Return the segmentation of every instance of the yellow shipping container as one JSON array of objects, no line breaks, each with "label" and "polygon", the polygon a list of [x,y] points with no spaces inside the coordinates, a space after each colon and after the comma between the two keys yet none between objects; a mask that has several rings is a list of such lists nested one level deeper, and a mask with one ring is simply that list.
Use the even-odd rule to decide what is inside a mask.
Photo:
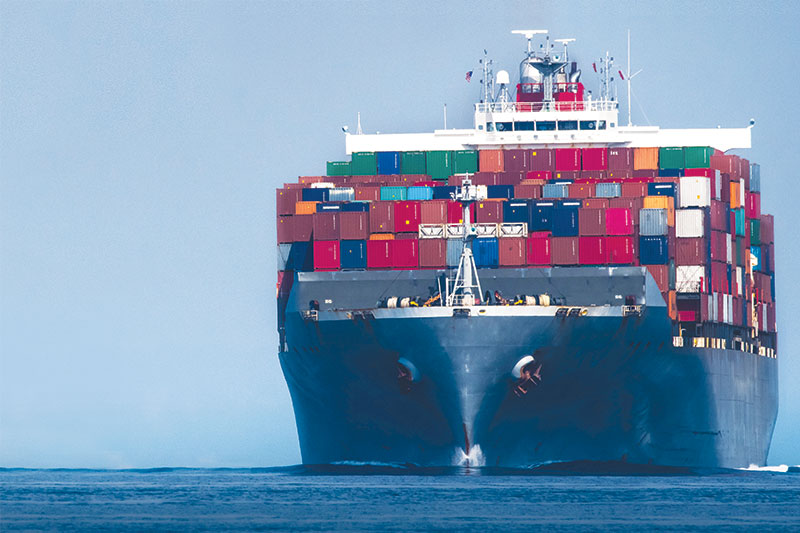
[{"label": "yellow shipping container", "polygon": [[300,201],[295,203],[295,214],[299,215],[304,214],[312,214],[316,213],[317,205],[320,202],[314,201]]},{"label": "yellow shipping container", "polygon": [[659,147],[654,147],[652,148],[634,148],[634,170],[658,170],[659,166]]},{"label": "yellow shipping container", "polygon": [[731,208],[737,208],[741,207],[740,202],[740,183],[735,181],[730,181],[730,202]]},{"label": "yellow shipping container", "polygon": [[675,219],[674,198],[670,196],[645,196],[643,203],[643,208],[652,209],[667,209],[668,215],[668,226],[672,227],[675,223]]},{"label": "yellow shipping container", "polygon": [[369,239],[370,240],[394,240],[395,238],[394,234],[390,233],[377,233],[373,234],[370,234]]}]

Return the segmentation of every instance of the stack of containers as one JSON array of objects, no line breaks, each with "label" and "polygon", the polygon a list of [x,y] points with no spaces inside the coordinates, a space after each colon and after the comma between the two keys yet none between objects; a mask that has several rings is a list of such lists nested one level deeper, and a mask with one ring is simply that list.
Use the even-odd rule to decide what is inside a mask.
[{"label": "stack of containers", "polygon": [[646,265],[663,294],[673,318],[683,321],[706,321],[751,326],[756,315],[761,329],[774,330],[774,236],[772,216],[762,214],[760,166],[704,147],[618,148],[593,147],[585,148],[369,152],[353,153],[350,161],[328,162],[326,176],[307,176],[276,191],[278,246],[279,294],[286,294],[291,272],[309,270],[418,269],[456,268],[463,248],[462,205],[451,198],[464,174],[469,174],[485,198],[472,206],[470,216],[478,235],[472,246],[478,268],[620,265]]}]

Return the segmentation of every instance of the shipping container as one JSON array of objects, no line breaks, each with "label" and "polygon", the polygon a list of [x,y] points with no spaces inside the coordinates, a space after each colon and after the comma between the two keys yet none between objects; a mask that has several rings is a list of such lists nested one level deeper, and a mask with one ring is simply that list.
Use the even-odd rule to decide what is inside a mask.
[{"label": "shipping container", "polygon": [[379,201],[380,199],[381,187],[377,186],[362,186],[355,188],[355,199],[358,201]]},{"label": "shipping container", "polygon": [[352,202],[346,202],[341,204],[341,212],[362,212],[366,213],[369,212],[370,204],[369,202],[356,200]]},{"label": "shipping container", "polygon": [[553,214],[555,210],[556,204],[554,201],[536,201],[531,208],[531,219],[529,223],[529,231],[552,231],[553,221]]},{"label": "shipping container", "polygon": [[477,238],[472,241],[472,250],[475,263],[477,268],[497,268],[499,259],[498,253],[499,251],[499,243],[497,238]]},{"label": "shipping container", "polygon": [[667,209],[644,208],[639,211],[639,234],[642,236],[664,236],[668,234],[668,213]]},{"label": "shipping container", "polygon": [[647,183],[647,195],[652,196],[663,196],[676,197],[676,191],[677,187],[675,183],[671,182],[667,183],[659,183],[656,182],[652,183]]},{"label": "shipping container", "polygon": [[380,188],[380,201],[402,201],[407,200],[407,187],[397,186],[384,186]]},{"label": "shipping container", "polygon": [[367,240],[342,240],[340,245],[341,259],[341,270],[362,270],[367,268]]},{"label": "shipping container", "polygon": [[371,238],[367,242],[367,268],[372,269],[391,269],[393,265],[393,244],[394,240],[374,240]]},{"label": "shipping container", "polygon": [[302,215],[296,215],[292,216],[292,241],[297,242],[309,241],[312,239],[313,229],[313,222],[314,214],[304,214]]},{"label": "shipping container", "polygon": [[499,266],[508,267],[518,267],[526,265],[526,239],[518,237],[505,237],[499,239],[498,244],[499,250],[498,254],[499,258]]},{"label": "shipping container", "polygon": [[750,191],[754,193],[761,193],[761,184],[760,165],[755,163],[751,163],[750,168]]},{"label": "shipping container", "polygon": [[318,212],[313,215],[313,240],[328,241],[339,240],[340,236],[339,212]]},{"label": "shipping container", "polygon": [[500,172],[504,171],[504,155],[502,150],[479,150],[479,170],[482,172]]},{"label": "shipping container", "polygon": [[646,268],[656,283],[659,289],[663,293],[670,291],[669,276],[669,269],[668,265],[648,265]]},{"label": "shipping container", "polygon": [[581,182],[583,183],[574,183],[568,185],[568,194],[569,198],[590,198],[594,196],[595,190],[595,185],[592,183]]},{"label": "shipping container", "polygon": [[770,244],[774,242],[774,220],[773,215],[762,214],[760,218],[761,222],[760,227],[760,241],[766,244]]},{"label": "shipping container", "polygon": [[751,219],[756,219],[760,218],[761,214],[760,203],[760,193],[747,192],[746,195],[746,216]]},{"label": "shipping container", "polygon": [[398,152],[377,152],[377,173],[380,175],[396,175],[400,173],[401,159],[401,154]]},{"label": "shipping container", "polygon": [[423,175],[427,173],[426,152],[422,151],[409,151],[401,153],[401,165],[400,170],[402,175]]},{"label": "shipping container", "polygon": [[730,214],[727,205],[720,201],[712,200],[711,205],[709,210],[710,226],[713,230],[725,231],[725,232],[729,231],[730,219]]},{"label": "shipping container", "polygon": [[681,169],[685,168],[685,164],[684,149],[681,147],[661,147],[659,150],[659,170],[666,169]]},{"label": "shipping container", "polygon": [[447,248],[446,265],[449,268],[455,268],[459,266],[461,256],[462,256],[464,245],[464,240],[460,239],[447,239],[446,244]]},{"label": "shipping container", "polygon": [[552,173],[552,179],[554,183],[572,183],[576,180],[580,178],[581,171],[556,171]]},{"label": "shipping container", "polygon": [[422,202],[420,206],[420,224],[445,224],[448,222],[447,217],[447,200],[431,200],[433,201]]},{"label": "shipping container", "polygon": [[522,222],[526,224],[529,222],[531,213],[531,203],[524,200],[510,200],[503,203],[503,222]]},{"label": "shipping container", "polygon": [[633,149],[629,148],[608,148],[608,164],[607,166],[608,170],[622,170],[624,171],[633,170],[634,166],[633,155]]},{"label": "shipping container", "polygon": [[582,169],[592,171],[605,171],[608,167],[608,148],[584,148],[581,150],[582,160]]},{"label": "shipping container", "polygon": [[749,219],[750,229],[750,242],[751,246],[761,244],[761,237],[760,224],[760,219]]},{"label": "shipping container", "polygon": [[415,201],[404,201],[400,202],[394,202],[394,233],[409,232],[417,233],[419,224],[421,220],[421,202]]},{"label": "shipping container", "polygon": [[453,194],[457,191],[455,186],[434,186],[433,189],[433,194],[432,196],[434,200],[448,200],[452,198],[451,194]]},{"label": "shipping container", "polygon": [[702,288],[705,283],[705,267],[702,265],[681,265],[676,267],[676,290],[680,293],[698,293],[702,291]]},{"label": "shipping container", "polygon": [[605,198],[588,198],[583,200],[582,204],[582,208],[605,209],[609,208],[609,199]]},{"label": "shipping container", "polygon": [[503,222],[503,206],[504,202],[499,200],[486,200],[476,203],[476,222],[483,223],[498,223]]},{"label": "shipping container", "polygon": [[655,148],[634,148],[634,170],[657,170],[659,167],[659,148],[653,147]]},{"label": "shipping container", "polygon": [[[457,201],[451,200],[447,202],[447,224],[459,224],[463,223],[463,205]],[[469,208],[470,222],[473,223],[477,220],[476,214],[477,208],[477,203],[472,203]]]},{"label": "shipping container", "polygon": [[612,198],[621,196],[621,183],[606,182],[596,183],[596,187],[595,196],[602,198]]},{"label": "shipping container", "polygon": [[514,187],[511,185],[491,185],[487,187],[487,197],[490,199],[509,199],[514,197]]},{"label": "shipping container", "polygon": [[568,184],[554,184],[550,183],[552,184],[547,184],[542,187],[542,198],[567,198],[569,194]]},{"label": "shipping container", "polygon": [[447,253],[448,241],[445,239],[427,239],[419,241],[419,264],[420,268],[443,268],[447,266]]},{"label": "shipping container", "polygon": [[579,148],[557,148],[555,151],[555,171],[581,171],[581,152]]},{"label": "shipping container", "polygon": [[[277,242],[280,244],[293,242],[293,228],[294,216],[278,216],[276,227],[277,233]],[[282,268],[278,270],[286,270]]]},{"label": "shipping container", "polygon": [[351,175],[351,163],[348,161],[327,161],[327,176],[347,176]]},{"label": "shipping container", "polygon": [[579,226],[578,215],[580,208],[580,202],[570,201],[564,201],[557,205],[553,213],[553,218],[552,235],[555,237],[567,237],[579,235]]},{"label": "shipping container", "polygon": [[302,200],[302,189],[276,189],[276,207],[278,215],[290,215],[295,214],[295,205],[297,202]]},{"label": "shipping container", "polygon": [[529,150],[519,149],[503,150],[504,160],[504,171],[527,171],[528,167],[528,158]]},{"label": "shipping container", "polygon": [[628,198],[637,198],[647,196],[648,190],[648,183],[640,182],[623,182],[621,185],[621,196]]},{"label": "shipping container", "polygon": [[606,235],[633,235],[634,223],[630,208],[610,208],[605,213],[605,230]]},{"label": "shipping container", "polygon": [[329,199],[329,189],[325,188],[303,188],[301,194],[303,202],[327,202]]},{"label": "shipping container", "polygon": [[355,190],[351,187],[335,187],[329,189],[328,197],[328,201],[333,202],[350,202],[355,200]]},{"label": "shipping container", "polygon": [[608,253],[606,249],[606,242],[605,237],[599,236],[581,236],[579,239],[578,251],[579,249],[579,265],[601,265],[606,263]]},{"label": "shipping container", "polygon": [[394,232],[395,228],[394,219],[394,202],[386,201],[380,201],[370,203],[369,222],[370,233],[381,233]]},{"label": "shipping container", "polygon": [[639,236],[639,262],[643,265],[648,265],[667,264],[669,259],[668,241],[666,236]]},{"label": "shipping container", "polygon": [[[527,164],[530,171],[551,171],[555,169],[555,157],[553,149],[535,149],[529,151]],[[550,176],[546,176],[534,175],[535,179],[550,179]],[[529,179],[532,176],[528,175]]]},{"label": "shipping container", "polygon": [[306,241],[307,242],[296,242],[292,243],[287,269],[297,271],[311,271],[314,269],[313,256],[313,248],[310,242]]},{"label": "shipping container", "polygon": [[351,172],[353,176],[362,175],[377,175],[377,157],[375,152],[353,152],[351,158]]},{"label": "shipping container", "polygon": [[629,265],[633,263],[635,258],[634,243],[634,238],[631,236],[615,235],[605,237],[605,244],[607,252],[607,263],[613,265]]},{"label": "shipping container", "polygon": [[748,231],[746,218],[745,213],[743,208],[739,208],[731,210],[732,220],[733,224],[733,228],[737,236],[746,236],[747,231]]},{"label": "shipping container", "polygon": [[453,167],[453,152],[449,151],[428,151],[426,154],[426,169],[425,174],[429,175],[434,180],[440,181],[445,180],[451,175],[455,173]]},{"label": "shipping container", "polygon": [[552,237],[550,242],[551,250],[552,265],[577,265],[579,260],[578,253],[578,237]]},{"label": "shipping container", "polygon": [[683,238],[703,237],[705,234],[705,223],[704,210],[700,209],[678,209],[675,214],[676,218],[675,226],[676,230],[676,237]]},{"label": "shipping container", "polygon": [[472,174],[478,172],[479,168],[478,163],[478,152],[474,150],[460,150],[453,152],[453,172],[450,174],[461,174],[468,173]]},{"label": "shipping container", "polygon": [[[366,212],[341,212],[339,215],[340,229],[340,238],[344,240],[367,240],[369,233],[369,214]],[[344,257],[344,250],[342,254]]]},{"label": "shipping container", "polygon": [[412,186],[407,188],[407,199],[415,201],[425,201],[433,199],[433,188],[425,186]]},{"label": "shipping container", "polygon": [[527,240],[527,252],[526,256],[528,265],[539,266],[548,266],[552,264],[551,251],[551,239],[549,234],[538,234],[530,236]]},{"label": "shipping container", "polygon": [[600,236],[605,235],[606,229],[606,214],[604,209],[584,208],[579,209],[579,234],[582,236]]},{"label": "shipping container", "polygon": [[313,241],[313,262],[315,271],[340,270],[340,244],[338,240],[330,240],[326,241],[320,240]]},{"label": "shipping container", "polygon": [[542,188],[540,185],[526,184],[522,184],[514,186],[514,198],[521,198],[532,199],[541,198],[542,194]]},{"label": "shipping container", "polygon": [[398,239],[390,241],[392,248],[392,257],[393,263],[392,268],[395,270],[411,270],[419,268],[419,242],[416,238]]},{"label": "shipping container", "polygon": [[679,181],[679,207],[706,207],[710,206],[711,196],[710,179],[706,177],[701,177],[694,176],[690,177],[682,177]]},{"label": "shipping container", "polygon": [[708,263],[708,242],[703,238],[698,237],[696,238],[677,238],[675,241],[675,264],[681,266],[703,264]]},{"label": "shipping container", "polygon": [[706,168],[710,167],[710,159],[713,153],[713,149],[709,147],[697,147],[694,146],[690,147],[685,147],[683,151],[684,153],[684,168],[691,168],[693,169]]}]

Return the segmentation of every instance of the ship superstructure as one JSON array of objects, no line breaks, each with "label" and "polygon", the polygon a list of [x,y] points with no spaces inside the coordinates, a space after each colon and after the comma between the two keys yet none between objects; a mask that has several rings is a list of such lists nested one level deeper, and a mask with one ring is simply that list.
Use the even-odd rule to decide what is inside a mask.
[{"label": "ship superstructure", "polygon": [[[329,162],[327,176],[305,177],[278,190],[279,281],[278,301],[281,362],[292,395],[304,462],[381,461],[434,465],[464,463],[522,467],[556,461],[619,461],[676,466],[738,467],[765,463],[777,410],[777,376],[772,217],[760,213],[760,168],[725,151],[750,147],[750,128],[672,130],[619,124],[618,103],[610,91],[609,64],[603,64],[600,98],[592,99],[566,49],[572,40],[560,40],[558,53],[542,30],[520,30],[529,43],[515,88],[505,70],[492,77],[484,59],[484,97],[475,107],[473,128],[413,134],[346,134],[347,162]],[[535,53],[532,40],[544,35],[544,45]]]}]

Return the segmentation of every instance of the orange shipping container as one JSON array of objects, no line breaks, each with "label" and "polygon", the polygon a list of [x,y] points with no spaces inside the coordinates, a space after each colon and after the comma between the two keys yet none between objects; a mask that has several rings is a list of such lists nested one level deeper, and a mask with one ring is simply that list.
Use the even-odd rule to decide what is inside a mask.
[{"label": "orange shipping container", "polygon": [[300,201],[295,204],[295,214],[300,215],[312,214],[316,213],[318,201]]},{"label": "orange shipping container", "polygon": [[740,202],[740,182],[736,181],[730,181],[730,204],[733,209],[741,207]]},{"label": "orange shipping container", "polygon": [[388,233],[377,233],[373,234],[370,234],[369,239],[370,240],[394,240],[395,238],[394,234]]},{"label": "orange shipping container", "polygon": [[651,148],[634,148],[634,170],[657,170],[659,167],[658,163],[659,147],[655,147]]},{"label": "orange shipping container", "polygon": [[668,292],[667,296],[668,310],[669,316],[672,320],[676,320],[678,311],[677,306],[676,291],[672,290]]},{"label": "orange shipping container", "polygon": [[479,150],[479,170],[482,172],[504,172],[504,155],[502,150]]},{"label": "orange shipping container", "polygon": [[447,200],[433,200],[429,201],[425,201],[421,203],[421,224],[443,224],[447,223]]}]

